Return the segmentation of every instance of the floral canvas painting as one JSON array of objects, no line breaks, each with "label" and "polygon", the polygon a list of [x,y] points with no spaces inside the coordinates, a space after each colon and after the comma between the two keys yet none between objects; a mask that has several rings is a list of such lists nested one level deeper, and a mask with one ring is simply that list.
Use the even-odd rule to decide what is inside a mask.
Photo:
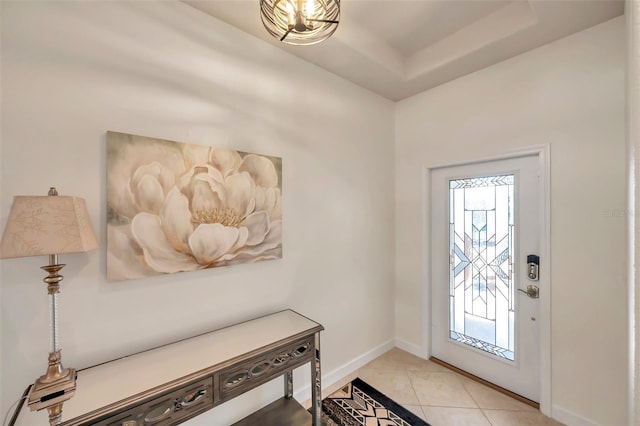
[{"label": "floral canvas painting", "polygon": [[107,132],[107,279],[122,280],[282,258],[282,207],[281,198],[282,162],[280,158],[200,145],[183,143],[113,132]]}]

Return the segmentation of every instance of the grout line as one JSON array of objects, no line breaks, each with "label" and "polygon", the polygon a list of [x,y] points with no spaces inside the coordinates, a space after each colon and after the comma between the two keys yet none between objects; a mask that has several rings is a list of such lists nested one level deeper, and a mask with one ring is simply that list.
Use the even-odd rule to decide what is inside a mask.
[{"label": "grout line", "polygon": [[465,371],[432,356],[429,360],[460,374],[470,379],[486,386],[518,401],[539,410],[539,403],[528,399],[524,397],[485,380]]},{"label": "grout line", "polygon": [[418,405],[418,407],[420,410],[420,411],[422,414],[421,418],[425,420],[425,422],[427,417],[425,412],[422,407],[423,407],[422,405]]},{"label": "grout line", "polygon": [[488,417],[484,410],[484,409],[481,408],[480,410],[485,419],[487,420],[488,424],[493,426],[493,424],[489,418]]},{"label": "grout line", "polygon": [[[476,405],[478,409],[482,410],[482,409],[478,401],[474,398],[472,394],[467,388],[462,380],[458,380],[460,381],[463,388],[474,402]],[[490,422],[489,422],[490,424],[492,423]],[[484,413],[483,414],[484,416]]]},{"label": "grout line", "polygon": [[[485,412],[485,409],[477,407],[478,408],[468,407],[456,407],[436,405],[422,405],[420,406],[424,415],[424,418],[428,421],[427,417],[427,413],[424,409],[424,408],[429,407],[437,408],[454,409],[461,409],[476,410],[480,411],[483,416],[486,420],[487,422],[490,426],[494,426],[494,425],[487,416]],[[503,410],[494,410],[497,411],[505,411]]]},{"label": "grout line", "polygon": [[[466,392],[476,405],[475,407],[463,406],[453,406],[435,405],[423,404],[420,400],[415,389],[414,384],[411,378],[410,370],[406,370],[406,372],[409,377],[410,383],[413,390],[415,394],[420,406],[427,406],[448,408],[452,408],[475,409],[480,409],[480,407],[470,393],[464,386],[461,382],[464,392]],[[435,373],[449,374],[455,377],[455,373],[443,372],[438,372],[427,371],[428,374]],[[413,370],[416,371],[421,371],[419,370]],[[424,371],[426,370],[421,370]]]},{"label": "grout line", "polygon": [[[404,370],[409,380],[409,382],[413,391],[419,406],[420,406],[421,408],[422,404],[420,400],[416,390],[415,391],[414,383],[408,369],[406,367]],[[421,409],[421,411],[423,411],[422,408]],[[424,411],[423,414],[424,416]]]}]

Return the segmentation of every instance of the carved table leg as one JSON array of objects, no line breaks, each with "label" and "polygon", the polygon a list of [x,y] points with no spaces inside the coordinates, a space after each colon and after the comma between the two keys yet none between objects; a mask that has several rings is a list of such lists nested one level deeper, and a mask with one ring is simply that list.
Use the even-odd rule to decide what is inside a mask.
[{"label": "carved table leg", "polygon": [[314,349],[315,355],[312,361],[311,369],[312,407],[312,426],[321,426],[322,422],[321,421],[322,399],[321,392],[321,372],[320,349],[320,334],[319,332],[315,334],[315,345]]},{"label": "carved table leg", "polygon": [[289,399],[292,398],[293,394],[293,372],[292,370],[288,370],[284,375],[284,394],[285,398]]}]

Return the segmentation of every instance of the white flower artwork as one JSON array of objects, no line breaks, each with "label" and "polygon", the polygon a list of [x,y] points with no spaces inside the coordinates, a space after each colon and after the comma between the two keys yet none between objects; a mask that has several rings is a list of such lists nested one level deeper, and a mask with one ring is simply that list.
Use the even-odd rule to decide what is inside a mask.
[{"label": "white flower artwork", "polygon": [[282,258],[281,158],[113,132],[107,132],[107,279],[121,280]]}]

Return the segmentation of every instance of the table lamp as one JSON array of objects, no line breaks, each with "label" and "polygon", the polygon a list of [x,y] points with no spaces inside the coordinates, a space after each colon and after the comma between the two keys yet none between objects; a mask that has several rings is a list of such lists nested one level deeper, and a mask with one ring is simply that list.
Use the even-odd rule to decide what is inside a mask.
[{"label": "table lamp", "polygon": [[72,398],[76,387],[76,369],[63,367],[58,336],[58,315],[57,298],[62,277],[58,272],[66,265],[58,263],[58,254],[91,251],[99,246],[87,212],[84,199],[70,196],[58,196],[56,189],[52,187],[47,196],[15,196],[0,244],[0,258],[10,258],[49,255],[49,264],[41,267],[49,274],[43,280],[47,285],[50,303],[51,342],[47,372],[37,379],[30,391],[28,398],[28,404],[31,410],[48,409],[50,424],[57,424],[61,419],[62,402]]}]

